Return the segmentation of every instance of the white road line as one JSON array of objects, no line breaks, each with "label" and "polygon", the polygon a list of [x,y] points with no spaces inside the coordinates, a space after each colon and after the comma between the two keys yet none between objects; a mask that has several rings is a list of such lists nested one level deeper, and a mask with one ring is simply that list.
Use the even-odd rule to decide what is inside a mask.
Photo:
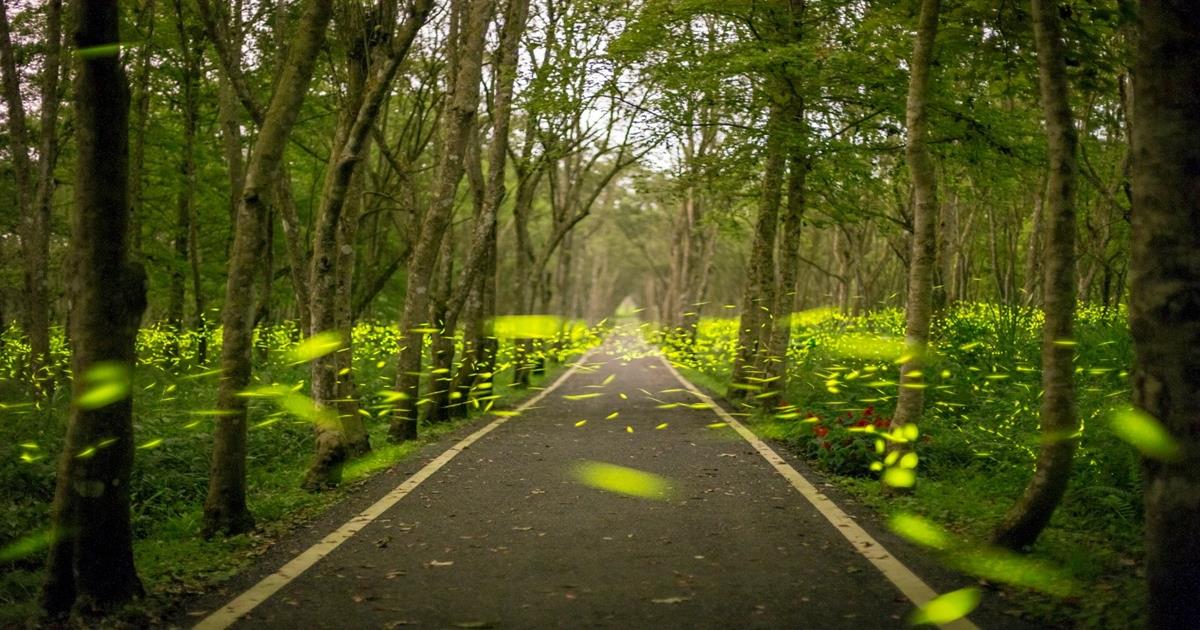
[{"label": "white road line", "polygon": [[[499,417],[460,441],[426,465],[383,497],[287,563],[276,572],[266,577],[194,626],[195,630],[222,630],[232,625],[241,617],[252,610],[312,566],[389,509],[456,456],[475,442],[510,419],[506,416]],[[523,411],[533,406],[577,371],[593,351],[589,351],[574,363],[571,368],[551,384],[517,407],[515,411]]]},{"label": "white road line", "polygon": [[[869,561],[913,603],[920,606],[936,597],[937,593],[852,519],[828,497],[821,493],[803,476],[757,436],[676,371],[673,365],[660,354],[659,358],[681,384],[712,409],[719,417],[733,428],[765,459],[851,543],[854,549]],[[965,618],[940,626],[952,630],[978,630],[978,626]]]}]

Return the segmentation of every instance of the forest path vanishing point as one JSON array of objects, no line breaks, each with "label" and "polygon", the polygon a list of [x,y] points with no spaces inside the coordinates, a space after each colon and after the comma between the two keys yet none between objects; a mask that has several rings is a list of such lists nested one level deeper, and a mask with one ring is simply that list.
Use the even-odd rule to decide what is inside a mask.
[{"label": "forest path vanishing point", "polygon": [[[943,591],[963,586],[969,580],[947,574],[863,516],[871,535],[795,470],[807,468],[760,441],[632,336],[615,336],[521,406],[519,415],[501,416],[434,457],[367,508],[294,556],[264,570],[268,575],[212,604],[196,628],[394,628],[398,627],[579,628],[879,628],[902,627],[915,604],[935,595],[930,585],[890,554],[902,548]],[[970,619],[984,627],[1020,627],[1018,620],[982,606]],[[603,465],[614,465],[654,475],[645,478]],[[946,627],[968,629],[976,626],[965,618]]]}]

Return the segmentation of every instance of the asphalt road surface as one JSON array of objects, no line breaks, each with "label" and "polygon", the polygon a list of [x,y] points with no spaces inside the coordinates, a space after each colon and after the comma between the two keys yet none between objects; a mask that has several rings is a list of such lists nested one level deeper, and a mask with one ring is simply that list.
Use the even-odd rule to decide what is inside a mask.
[{"label": "asphalt road surface", "polygon": [[[235,621],[242,628],[901,628],[915,605],[806,500],[765,458],[709,408],[663,405],[697,403],[660,358],[642,351],[629,337],[609,341],[533,406],[484,435],[304,572],[285,576],[286,583]],[[190,625],[215,612],[448,448],[445,442],[426,452],[426,456],[380,476],[364,494],[265,557],[263,569],[192,605],[180,624]],[[939,592],[972,583],[945,572],[825,484],[789,455],[792,464],[857,518],[858,522]],[[1017,619],[984,606],[971,619],[983,627],[1024,627]],[[626,467],[653,477],[600,472],[588,482],[578,472],[597,463]],[[631,497],[620,490],[653,495]]]}]

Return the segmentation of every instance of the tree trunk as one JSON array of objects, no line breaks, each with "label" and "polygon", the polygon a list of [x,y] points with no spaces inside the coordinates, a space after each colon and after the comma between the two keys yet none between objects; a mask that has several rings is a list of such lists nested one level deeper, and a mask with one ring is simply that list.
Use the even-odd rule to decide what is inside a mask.
[{"label": "tree trunk", "polygon": [[[768,352],[764,366],[767,378],[774,379],[764,384],[767,390],[774,391],[775,395],[762,398],[760,403],[766,408],[777,407],[786,388],[787,351],[790,344],[791,314],[796,308],[796,288],[799,262],[799,251],[806,205],[806,178],[809,167],[809,160],[802,146],[792,146],[789,151],[787,187],[787,197],[781,235],[778,285],[776,289],[776,304],[773,309],[776,319],[771,331]],[[797,107],[790,119],[800,137],[792,142],[803,142],[804,132],[803,107]]]},{"label": "tree trunk", "polygon": [[[71,338],[74,400],[105,380],[125,388],[125,395],[102,406],[72,404],[64,449],[59,461],[52,515],[53,536],[41,604],[47,613],[58,616],[73,610],[84,615],[109,612],[144,593],[133,562],[130,514],[130,473],[134,457],[132,403],[128,390],[135,359],[135,340],[145,302],[145,275],[141,267],[128,261],[128,88],[122,66],[115,53],[79,57],[74,85],[75,169],[74,201],[71,219]],[[104,50],[120,41],[118,30],[119,15],[116,3],[98,0],[81,0],[74,13],[76,50]]]},{"label": "tree trunk", "polygon": [[451,319],[447,302],[453,289],[452,284],[454,272],[454,236],[452,232],[443,237],[435,274],[429,320],[435,330],[431,335],[429,386],[421,416],[426,424],[442,422],[449,419],[450,394],[453,376],[452,366],[454,354],[455,319]]},{"label": "tree trunk", "polygon": [[1043,210],[1044,204],[1042,191],[1038,191],[1034,198],[1034,210],[1032,218],[1030,236],[1027,248],[1024,279],[1022,304],[1027,307],[1034,305],[1037,301],[1038,290],[1041,286],[1039,262],[1042,256],[1042,246],[1041,242],[1043,227]]},{"label": "tree trunk", "polygon": [[409,263],[404,310],[401,318],[400,329],[404,339],[398,362],[396,390],[403,395],[391,418],[389,434],[394,441],[415,439],[417,435],[417,405],[419,401],[422,349],[430,306],[432,278],[441,244],[452,215],[456,190],[463,174],[466,145],[475,121],[479,99],[479,86],[482,74],[482,59],[488,20],[492,6],[491,0],[474,0],[470,5],[468,21],[459,40],[462,44],[449,104],[443,121],[444,131],[437,180],[430,205],[423,218],[412,256]]},{"label": "tree trunk", "polygon": [[1044,210],[1048,227],[1044,249],[1043,307],[1045,315],[1042,343],[1042,379],[1043,393],[1040,411],[1042,441],[1035,474],[1022,497],[997,528],[993,537],[995,544],[1018,550],[1033,544],[1048,522],[1067,487],[1079,429],[1075,414],[1073,318],[1075,310],[1074,274],[1075,258],[1076,135],[1070,107],[1064,48],[1059,20],[1059,3],[1054,0],[1032,0],[1034,33],[1039,65],[1040,93],[1045,116],[1050,169]]},{"label": "tree trunk", "polygon": [[912,61],[906,113],[907,139],[906,157],[914,191],[912,255],[910,260],[905,315],[906,320],[905,339],[909,359],[901,367],[900,386],[893,423],[900,426],[920,420],[924,402],[924,382],[908,374],[922,370],[924,352],[928,343],[932,306],[933,267],[935,262],[936,228],[938,217],[935,170],[927,144],[927,104],[930,69],[933,58],[941,0],[922,0]]},{"label": "tree trunk", "polygon": [[[180,341],[184,331],[185,272],[194,260],[192,242],[195,189],[195,141],[198,119],[198,83],[203,50],[190,36],[185,20],[182,0],[173,0],[181,62],[180,69],[179,94],[182,120],[182,145],[178,163],[180,182],[176,200],[176,220],[173,236],[174,259],[172,263],[168,294],[169,302],[167,318],[172,334],[166,349],[167,358],[179,361]],[[198,281],[195,288],[199,289]]]},{"label": "tree trunk", "polygon": [[[142,245],[141,223],[144,203],[143,192],[143,180],[146,126],[149,113],[150,93],[149,82],[152,45],[139,46],[134,64],[135,70],[132,101],[135,122],[131,125],[130,180],[129,184],[131,255],[140,260],[143,256]],[[148,42],[153,39],[154,25],[155,0],[144,0],[139,8],[136,27],[141,41]]]},{"label": "tree trunk", "polygon": [[1200,178],[1196,177],[1200,156],[1200,16],[1193,3],[1182,0],[1142,1],[1134,77],[1132,246],[1130,318],[1135,348],[1133,375],[1133,404],[1162,423],[1180,447],[1180,457],[1172,461],[1144,459],[1146,570],[1149,589],[1148,627],[1155,629],[1200,627],[1200,540],[1194,534],[1200,516],[1200,363],[1200,263]]},{"label": "tree trunk", "polygon": [[25,308],[23,326],[30,343],[29,380],[34,400],[50,395],[53,385],[50,370],[50,326],[48,278],[51,201],[55,187],[53,174],[58,156],[58,124],[62,5],[60,0],[47,2],[47,48],[41,80],[41,125],[36,174],[29,160],[29,138],[6,7],[0,7],[0,73],[3,77],[2,90],[8,118],[8,139],[20,216],[19,231],[23,266]]},{"label": "tree trunk", "polygon": [[761,343],[764,327],[769,326],[770,310],[774,307],[776,280],[774,262],[774,250],[781,199],[781,189],[785,158],[784,132],[785,127],[783,107],[773,103],[767,124],[767,143],[763,178],[751,258],[742,299],[738,341],[727,398],[740,401],[746,397],[749,387],[758,387],[751,379],[762,379],[758,367],[763,350]]},{"label": "tree trunk", "polygon": [[221,358],[222,377],[219,383],[216,422],[208,491],[204,508],[204,534],[218,533],[235,534],[253,528],[253,519],[246,505],[246,399],[238,394],[249,385],[251,373],[252,282],[263,249],[261,224],[267,214],[264,196],[271,190],[271,183],[279,174],[284,148],[311,79],[317,54],[321,48],[331,11],[332,0],[310,0],[304,7],[287,60],[281,66],[281,72],[250,155],[238,212],[222,317],[223,335]]}]

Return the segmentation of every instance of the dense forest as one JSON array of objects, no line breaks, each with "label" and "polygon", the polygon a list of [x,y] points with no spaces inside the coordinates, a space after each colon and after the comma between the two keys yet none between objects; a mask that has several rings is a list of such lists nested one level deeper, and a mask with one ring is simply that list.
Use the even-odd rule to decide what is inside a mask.
[{"label": "dense forest", "polygon": [[[1200,10],[1177,0],[2,0],[0,45],[0,624],[183,625],[188,600],[252,571],[265,551],[397,468],[487,419],[519,425],[531,395],[582,435],[588,421],[554,405],[594,405],[621,371],[577,395],[548,394],[608,362],[637,368],[654,356],[716,398],[685,404],[631,383],[618,396],[665,435],[700,408],[731,413],[708,430],[753,432],[793,457],[835,495],[869,511],[891,538],[967,582],[959,590],[915,596],[898,584],[912,623],[961,624],[994,608],[1015,627],[1200,627],[1200,603],[1200,259]],[[635,501],[666,501],[656,475],[604,468],[579,483]],[[598,415],[634,437],[643,431],[615,407]]]}]

